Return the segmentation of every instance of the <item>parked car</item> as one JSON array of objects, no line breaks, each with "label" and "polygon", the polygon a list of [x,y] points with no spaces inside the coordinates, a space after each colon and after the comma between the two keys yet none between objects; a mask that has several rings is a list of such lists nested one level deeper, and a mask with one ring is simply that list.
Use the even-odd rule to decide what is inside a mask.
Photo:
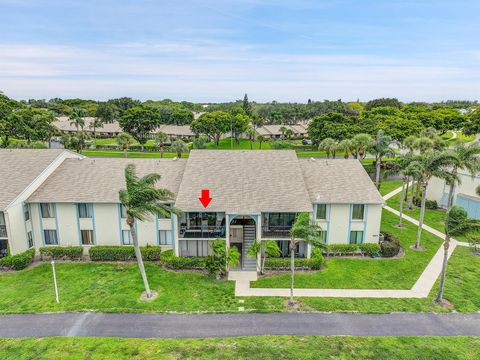
[{"label": "parked car", "polygon": [[312,141],[308,139],[303,139],[302,141],[302,145],[312,145]]}]

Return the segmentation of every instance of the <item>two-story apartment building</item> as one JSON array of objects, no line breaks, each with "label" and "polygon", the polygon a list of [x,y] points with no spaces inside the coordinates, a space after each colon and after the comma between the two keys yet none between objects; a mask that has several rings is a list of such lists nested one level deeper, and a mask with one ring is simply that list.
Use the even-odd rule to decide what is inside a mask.
[{"label": "two-story apartment building", "polygon": [[[176,195],[170,204],[183,212],[179,217],[173,214],[168,218],[158,218],[136,223],[140,244],[160,245],[165,249],[173,249],[176,255],[189,256],[205,256],[210,253],[209,241],[219,238],[238,248],[242,255],[241,263],[244,269],[255,269],[255,260],[245,256],[253,239],[278,240],[284,255],[288,255],[289,231],[298,212],[308,212],[321,227],[326,243],[349,243],[378,242],[383,200],[358,160],[298,159],[295,152],[286,150],[236,151],[196,150],[191,152],[189,159],[137,159],[65,157],[36,187],[24,195],[19,203],[21,211],[8,216],[7,236],[12,254],[22,251],[30,247],[82,245],[86,248],[97,245],[130,245],[129,232],[125,219],[125,212],[119,202],[118,193],[124,186],[124,168],[133,162],[139,176],[156,172],[162,176],[157,186],[168,189]],[[199,200],[203,189],[209,190],[212,199],[206,209]],[[309,256],[311,248],[301,243],[296,250],[298,256]],[[7,181],[16,181],[15,169],[5,167],[1,161],[2,172],[13,173]],[[32,154],[16,149],[17,157],[31,159]],[[0,161],[5,151],[0,150]]]}]

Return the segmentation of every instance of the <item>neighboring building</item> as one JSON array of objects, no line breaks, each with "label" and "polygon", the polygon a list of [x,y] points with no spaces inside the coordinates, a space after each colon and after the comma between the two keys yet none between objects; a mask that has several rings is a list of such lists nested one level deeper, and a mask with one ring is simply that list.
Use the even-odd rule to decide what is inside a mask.
[{"label": "neighboring building", "polygon": [[[66,245],[130,245],[124,211],[118,201],[118,191],[124,187],[124,170],[127,164],[134,163],[139,176],[154,172],[162,176],[157,186],[171,190],[175,195],[172,204],[184,213],[180,216],[173,215],[169,218],[157,218],[136,224],[141,245],[160,245],[165,249],[173,249],[176,255],[189,256],[205,256],[210,253],[208,242],[217,238],[225,239],[229,245],[237,247],[242,255],[242,269],[255,269],[255,260],[245,256],[253,239],[278,240],[284,256],[289,254],[288,243],[289,231],[298,212],[308,212],[321,227],[326,243],[378,243],[383,200],[358,160],[299,160],[293,150],[247,151],[192,150],[188,159],[121,159],[117,158],[77,159],[66,158],[19,200],[19,213],[9,219],[11,227],[22,229],[15,237],[8,237],[12,253],[18,253],[32,246]],[[212,200],[206,210],[198,200],[202,189],[209,189]],[[1,162],[2,173],[10,173],[9,181],[14,181],[17,175],[12,163],[5,165]],[[296,251],[296,256],[310,256],[310,246],[300,243]],[[26,162],[33,160],[33,156],[23,150],[13,150]],[[22,208],[28,209],[28,216],[23,217]],[[7,150],[0,150],[0,159]],[[42,150],[47,154],[52,150]]]},{"label": "neighboring building", "polygon": [[189,125],[167,125],[165,124],[160,126],[157,132],[160,131],[166,133],[173,140],[179,138],[187,140],[193,140],[197,135],[193,132],[192,131]]},{"label": "neighboring building", "polygon": [[[461,184],[455,186],[454,191],[453,204],[463,207],[468,213],[471,218],[480,219],[480,197],[477,195],[476,190],[480,185],[480,176],[472,177],[469,173],[461,173],[458,174],[461,180]],[[450,187],[445,181],[438,178],[432,178],[427,188],[427,199],[433,200],[437,201],[438,205],[443,208],[447,208],[448,196]]]},{"label": "neighboring building", "polygon": [[307,129],[308,125],[306,124],[299,123],[292,125],[265,125],[256,129],[258,134],[270,139],[275,138],[281,138],[283,135],[280,129],[284,127],[293,131],[293,137],[297,138],[301,137],[305,137],[307,134]]}]

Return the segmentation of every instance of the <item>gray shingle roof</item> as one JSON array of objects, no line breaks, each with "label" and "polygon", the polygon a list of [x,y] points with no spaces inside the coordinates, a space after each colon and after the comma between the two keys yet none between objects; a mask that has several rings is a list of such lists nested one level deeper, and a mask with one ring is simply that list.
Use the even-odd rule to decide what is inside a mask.
[{"label": "gray shingle roof", "polygon": [[140,177],[150,173],[156,173],[161,175],[161,179],[157,182],[157,186],[167,189],[177,194],[186,162],[182,159],[133,159],[101,158],[87,159],[67,159],[57,169],[29,198],[28,202],[86,202],[119,203],[119,190],[125,187],[124,170],[127,165],[133,163],[136,167],[137,173]]},{"label": "gray shingle roof", "polygon": [[0,149],[0,210],[4,209],[34,181],[55,159],[61,155],[64,150],[55,149],[49,150],[21,149]]},{"label": "gray shingle roof", "polygon": [[312,211],[312,206],[306,190],[298,160],[294,151],[282,150],[263,150],[259,151],[245,150],[222,151],[214,150],[194,150],[190,154],[176,201],[176,206],[183,211],[205,211],[198,199],[202,189],[209,189],[213,199],[208,207],[208,211],[224,211],[237,214],[248,214],[273,211],[284,212],[291,212]]},{"label": "gray shingle roof", "polygon": [[312,203],[334,203],[383,204],[384,201],[374,184],[359,161],[355,159],[302,159],[299,160],[306,186]]}]

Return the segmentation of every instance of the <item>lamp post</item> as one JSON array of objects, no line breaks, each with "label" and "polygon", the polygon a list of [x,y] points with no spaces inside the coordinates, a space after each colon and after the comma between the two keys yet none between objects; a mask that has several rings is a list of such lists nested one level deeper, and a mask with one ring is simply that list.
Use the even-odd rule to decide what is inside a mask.
[{"label": "lamp post", "polygon": [[58,305],[59,301],[59,298],[57,282],[56,278],[55,263],[53,260],[51,262],[53,274],[54,285],[56,298],[56,302]]}]

